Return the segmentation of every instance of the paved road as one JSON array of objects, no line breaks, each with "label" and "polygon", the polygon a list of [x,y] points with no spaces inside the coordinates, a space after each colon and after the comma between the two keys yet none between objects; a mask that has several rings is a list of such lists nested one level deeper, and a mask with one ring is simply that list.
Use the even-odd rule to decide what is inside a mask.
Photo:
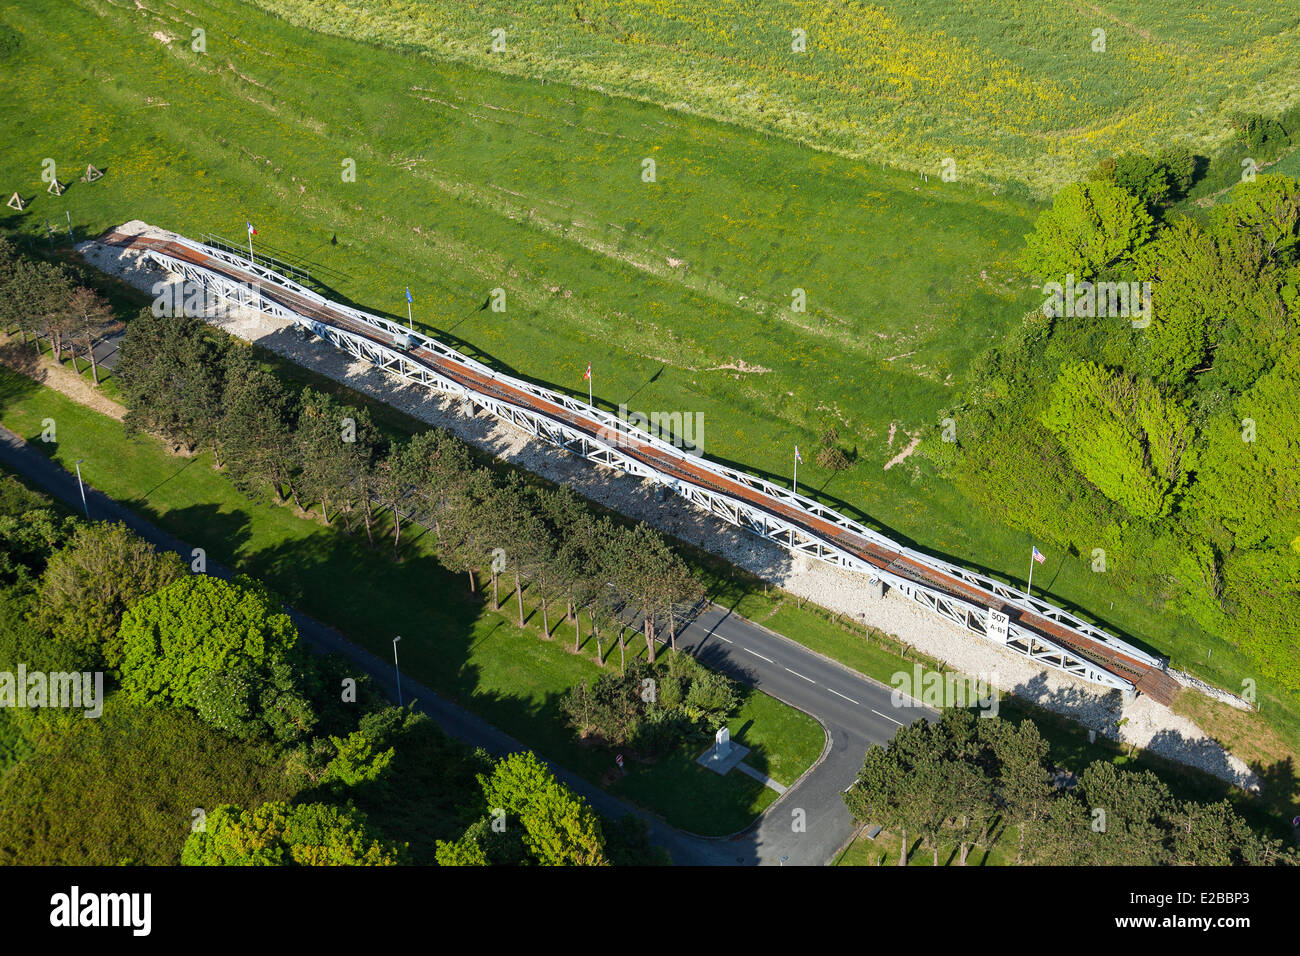
[{"label": "paved road", "polygon": [[[887,743],[899,726],[923,716],[937,718],[935,711],[914,706],[893,707],[890,689],[722,607],[712,606],[679,635],[678,644],[709,666],[817,717],[828,735],[828,746],[821,762],[765,814],[749,837],[756,856],[763,862],[778,862],[786,856],[790,865],[824,864],[852,833],[853,826],[840,794],[853,782],[871,743]],[[806,832],[796,832],[794,825],[800,810],[806,821]]]},{"label": "paved road", "polygon": [[[625,803],[561,767],[551,764],[558,777],[603,813],[616,818],[630,812],[641,816],[650,826],[652,840],[668,850],[678,865],[824,864],[851,834],[852,824],[839,794],[853,781],[868,745],[887,741],[900,724],[934,712],[915,708],[892,708],[889,689],[720,607],[711,606],[678,634],[678,646],[698,656],[705,663],[813,715],[827,731],[828,745],[819,764],[769,808],[756,825],[732,839],[714,840],[686,834]],[[403,693],[453,737],[498,755],[528,749],[504,732],[408,677],[403,679]],[[82,504],[76,478],[9,430],[0,428],[0,463],[77,509]],[[347,640],[340,632],[291,608],[292,617],[306,641],[319,650],[344,654],[371,675],[395,700],[396,691],[392,665]],[[121,504],[88,486],[87,501],[92,519],[121,521],[158,547],[176,552],[189,561],[193,547],[152,524]],[[207,572],[229,578],[232,572],[209,559]]]}]

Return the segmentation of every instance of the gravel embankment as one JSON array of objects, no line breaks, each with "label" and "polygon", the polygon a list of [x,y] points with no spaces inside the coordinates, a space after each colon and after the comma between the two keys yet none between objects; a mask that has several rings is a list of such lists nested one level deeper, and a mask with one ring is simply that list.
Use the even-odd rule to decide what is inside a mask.
[{"label": "gravel embankment", "polygon": [[[447,430],[502,459],[569,486],[590,499],[721,556],[789,592],[889,634],[965,673],[987,677],[996,686],[1071,718],[1103,735],[1202,769],[1237,785],[1255,789],[1259,781],[1244,762],[1231,755],[1193,722],[1142,695],[1126,704],[1118,692],[1108,693],[1091,684],[1055,670],[1038,667],[1020,655],[984,641],[889,590],[879,601],[869,597],[860,575],[790,553],[776,545],[734,528],[703,512],[672,499],[662,500],[653,484],[608,468],[598,467],[539,442],[482,411],[468,415],[461,404],[395,378],[318,340],[303,340],[290,323],[241,309],[209,317],[215,325],[359,391],[384,401],[425,422]],[[140,265],[132,255],[88,241],[77,246],[88,262],[148,291],[166,275]],[[166,233],[138,221],[120,227],[123,232]]]}]

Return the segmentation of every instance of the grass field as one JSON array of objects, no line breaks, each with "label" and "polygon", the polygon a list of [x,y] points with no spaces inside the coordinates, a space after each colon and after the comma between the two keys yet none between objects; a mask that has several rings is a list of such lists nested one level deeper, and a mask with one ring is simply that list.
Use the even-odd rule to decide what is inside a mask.
[{"label": "grass field", "polygon": [[[562,720],[559,699],[580,680],[594,680],[603,671],[594,661],[595,643],[587,639],[582,654],[571,654],[572,636],[559,627],[551,640],[541,639],[540,611],[526,594],[527,627],[517,628],[509,602],[497,614],[467,596],[464,580],[438,566],[425,539],[412,540],[404,560],[394,564],[384,548],[372,552],[359,540],[270,504],[250,502],[213,468],[209,454],[187,459],[172,457],[152,437],[126,438],[119,423],[89,410],[6,369],[0,368],[3,425],[35,441],[44,418],[55,419],[58,441],[43,445],[65,467],[79,457],[86,480],[186,541],[206,548],[209,557],[265,580],[295,606],[331,624],[376,654],[390,653],[393,634],[402,634],[402,670],[474,711],[544,755],[598,783],[613,764],[609,754],[580,746]],[[721,777],[693,763],[697,748],[685,746],[652,764],[628,763],[627,773],[607,788],[658,813],[674,825],[707,835],[725,835],[743,827],[775,798],[775,792],[738,773]],[[820,756],[825,736],[816,720],[756,691],[749,691],[731,726],[736,738],[753,749],[749,762],[784,784],[791,784]],[[641,658],[645,642],[629,639],[628,659]],[[607,666],[617,667],[619,652],[606,641]]]},{"label": "grass field", "polygon": [[[795,443],[809,449],[829,424],[858,459],[850,470],[832,475],[807,458],[799,487],[905,542],[1014,581],[1023,575],[1028,536],[997,525],[914,458],[886,472],[883,467],[918,429],[938,422],[965,382],[970,359],[1037,300],[1010,264],[1039,207],[1004,195],[810,150],[790,141],[673,110],[418,55],[420,14],[404,28],[406,52],[305,33],[238,2],[0,1],[6,83],[0,96],[12,128],[0,146],[0,176],[34,200],[27,214],[0,217],[0,228],[36,238],[70,214],[80,236],[138,217],[191,235],[213,230],[240,242],[246,219],[258,225],[261,248],[307,266],[332,295],[402,316],[405,285],[413,288],[416,316],[431,332],[498,366],[575,393],[585,393],[581,370],[592,360],[598,404],[702,414],[706,454],[785,481]],[[1248,672],[1231,646],[1164,612],[1149,594],[1124,592],[1078,557],[1053,554],[1035,581],[1054,600],[1232,690]],[[1291,741],[1300,740],[1300,720],[1275,688],[1261,687],[1266,718]],[[1181,27],[1186,49],[1231,50],[1233,32]],[[55,158],[71,188],[61,199],[46,195],[38,177],[45,157]],[[1256,44],[1236,62],[1246,76],[1271,45]],[[491,288],[506,290],[506,314],[483,309]],[[93,186],[75,182],[88,161],[108,172]],[[198,24],[206,30],[207,53],[193,53],[186,40]],[[1248,12],[1235,28],[1261,31],[1275,22]],[[791,289],[807,290],[807,312],[791,312]],[[657,182],[640,180],[646,157],[656,159]],[[324,15],[335,8],[323,1],[294,9]],[[356,162],[356,182],[343,179],[348,159]]]},{"label": "grass field", "polygon": [[[990,182],[1020,181],[1041,192],[1065,184],[1107,154],[1134,151],[1158,152],[1177,139],[1210,153],[1226,140],[1233,112],[1279,112],[1300,97],[1300,13],[1270,0],[1109,0],[1095,4],[1032,0],[992,5],[976,0],[913,0],[905,4],[825,2],[821,0],[554,0],[524,4],[495,0],[478,3],[332,0],[253,0],[295,24],[526,76],[539,76],[616,93],[778,134],[855,157],[936,174],[944,157],[953,157],[960,175]],[[806,53],[791,50],[795,28],[806,31]],[[493,28],[504,29],[504,49],[493,50]],[[1094,51],[1095,30],[1105,30],[1105,51]]]}]

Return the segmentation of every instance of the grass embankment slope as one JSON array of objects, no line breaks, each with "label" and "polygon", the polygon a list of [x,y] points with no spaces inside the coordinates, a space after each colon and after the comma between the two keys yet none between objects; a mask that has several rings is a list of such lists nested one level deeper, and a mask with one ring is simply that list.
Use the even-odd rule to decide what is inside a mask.
[{"label": "grass embankment slope", "polygon": [[[1119,0],[1090,4],[1045,0],[993,5],[977,0],[910,0],[906,4],[824,2],[820,0],[577,0],[529,3],[383,0],[364,4],[344,0],[252,0],[298,25],[507,72],[596,88],[778,134],[855,157],[935,174],[946,156],[955,159],[961,175],[996,183],[1018,181],[1043,194],[1077,178],[1102,156],[1131,151],[1158,152],[1177,140],[1210,155],[1227,140],[1233,113],[1276,113],[1300,100],[1300,15],[1273,0],[1169,0],[1159,3]],[[806,53],[792,51],[794,29],[806,31]],[[493,51],[494,28],[504,29],[504,49]],[[1098,30],[1104,30],[1105,50],[1093,50]]]},{"label": "grass embankment slope", "polygon": [[[36,237],[68,211],[82,236],[136,217],[191,234],[217,230],[240,242],[245,219],[257,223],[264,247],[309,267],[332,294],[402,316],[407,284],[429,331],[504,368],[581,394],[586,361],[594,362],[596,400],[609,407],[700,413],[708,455],[786,480],[794,443],[813,448],[822,429],[833,424],[858,462],[835,476],[806,461],[800,486],[908,542],[1011,579],[1023,576],[1028,537],[994,523],[913,458],[886,472],[883,467],[919,428],[937,422],[965,385],[970,359],[1037,301],[1010,264],[1037,208],[957,181],[949,184],[809,150],[792,142],[631,101],[304,32],[233,0],[180,4],[34,0],[0,6],[8,84],[0,95],[13,129],[0,146],[0,170],[35,199],[28,213],[6,215],[0,226]],[[1234,689],[1244,673],[1231,647],[1163,613],[1150,595],[1120,593],[1078,557],[1052,555],[1035,582],[1054,598]],[[62,199],[45,195],[36,177],[49,155],[73,186]],[[99,184],[74,182],[87,161],[109,172]],[[1268,705],[1266,715],[1295,737],[1289,710]],[[481,308],[496,287],[506,290],[506,314]],[[807,290],[808,312],[791,312],[791,290]],[[208,52],[193,53],[186,39],[201,25]],[[644,158],[656,159],[656,183],[641,181]],[[356,160],[356,182],[344,181],[348,159]]]}]

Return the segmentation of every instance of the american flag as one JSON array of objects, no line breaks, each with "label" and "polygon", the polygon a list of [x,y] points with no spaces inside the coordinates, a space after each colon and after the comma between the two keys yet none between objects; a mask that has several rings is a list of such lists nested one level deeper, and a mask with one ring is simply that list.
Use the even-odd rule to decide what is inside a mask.
[{"label": "american flag", "polygon": [[1036,546],[1033,546],[1032,553],[1032,557],[1033,561],[1040,564],[1045,562],[1045,556],[1038,550]]},{"label": "american flag", "polygon": [[798,464],[804,462],[800,453],[797,444],[795,447],[795,459]]}]

